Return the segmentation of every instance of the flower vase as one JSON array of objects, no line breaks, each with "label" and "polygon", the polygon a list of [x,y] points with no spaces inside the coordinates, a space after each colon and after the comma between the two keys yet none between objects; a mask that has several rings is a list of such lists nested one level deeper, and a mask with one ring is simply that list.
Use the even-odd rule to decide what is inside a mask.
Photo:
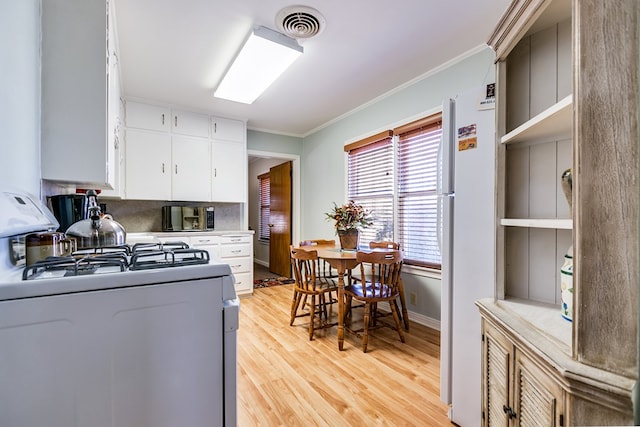
[{"label": "flower vase", "polygon": [[347,230],[338,230],[338,234],[340,242],[341,249],[344,251],[354,251],[357,249],[359,240],[359,233],[358,229],[349,229]]}]

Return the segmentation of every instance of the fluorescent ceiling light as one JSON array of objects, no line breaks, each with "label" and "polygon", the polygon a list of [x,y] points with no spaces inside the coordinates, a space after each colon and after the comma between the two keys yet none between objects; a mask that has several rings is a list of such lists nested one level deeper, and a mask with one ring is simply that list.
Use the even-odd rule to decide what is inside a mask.
[{"label": "fluorescent ceiling light", "polygon": [[264,27],[257,27],[252,33],[224,77],[222,81],[214,93],[214,97],[250,104],[268,87],[303,53],[303,49],[296,40]]}]

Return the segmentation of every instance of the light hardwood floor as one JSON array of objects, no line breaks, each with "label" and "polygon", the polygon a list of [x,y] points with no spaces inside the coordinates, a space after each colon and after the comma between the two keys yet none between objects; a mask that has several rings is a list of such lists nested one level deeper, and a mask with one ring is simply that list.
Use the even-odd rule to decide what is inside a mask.
[{"label": "light hardwood floor", "polygon": [[439,332],[414,323],[411,324],[411,332],[406,334],[406,343],[401,343],[396,332],[388,328],[375,330],[369,340],[369,349],[366,354],[362,352],[359,339],[347,332],[344,351],[338,352],[336,328],[318,331],[314,341],[308,341],[308,318],[298,318],[293,326],[289,326],[289,319],[292,285],[255,289],[254,295],[241,300],[238,353],[238,423],[240,427],[253,426],[452,426],[446,414],[448,408],[439,401]]}]

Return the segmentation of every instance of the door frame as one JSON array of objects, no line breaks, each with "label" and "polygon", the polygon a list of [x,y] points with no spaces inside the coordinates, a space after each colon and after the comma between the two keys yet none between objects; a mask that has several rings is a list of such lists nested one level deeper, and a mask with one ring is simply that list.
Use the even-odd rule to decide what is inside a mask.
[{"label": "door frame", "polygon": [[[301,220],[300,199],[300,194],[301,190],[300,185],[300,156],[295,154],[271,152],[267,151],[253,150],[247,150],[247,155],[250,156],[263,158],[276,159],[292,162],[292,219],[291,223],[292,239],[293,243],[300,241],[300,224]],[[269,264],[255,258],[253,262],[266,266]],[[248,201],[248,203],[255,203],[258,201]]]}]

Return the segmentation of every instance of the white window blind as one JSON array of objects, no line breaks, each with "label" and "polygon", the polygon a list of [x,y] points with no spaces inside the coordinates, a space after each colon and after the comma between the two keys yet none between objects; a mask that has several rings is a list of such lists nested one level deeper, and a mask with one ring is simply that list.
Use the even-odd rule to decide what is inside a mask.
[{"label": "white window blind", "polygon": [[370,241],[377,240],[393,240],[393,198],[394,176],[393,146],[391,132],[387,131],[366,140],[355,143],[344,148],[348,153],[348,199],[353,200],[372,211],[374,219],[372,226],[361,230],[360,245],[367,246]]},{"label": "white window blind", "polygon": [[440,268],[441,260],[437,236],[437,156],[438,148],[442,135],[441,120],[434,123],[420,124],[415,128],[397,132],[397,183],[398,211],[397,215],[398,227],[398,241],[403,251],[406,263],[431,267]]},{"label": "white window blind", "polygon": [[259,240],[270,240],[270,229],[269,225],[270,219],[270,177],[268,173],[258,176],[259,182],[259,204],[260,208],[259,219],[259,234],[258,236]]}]

